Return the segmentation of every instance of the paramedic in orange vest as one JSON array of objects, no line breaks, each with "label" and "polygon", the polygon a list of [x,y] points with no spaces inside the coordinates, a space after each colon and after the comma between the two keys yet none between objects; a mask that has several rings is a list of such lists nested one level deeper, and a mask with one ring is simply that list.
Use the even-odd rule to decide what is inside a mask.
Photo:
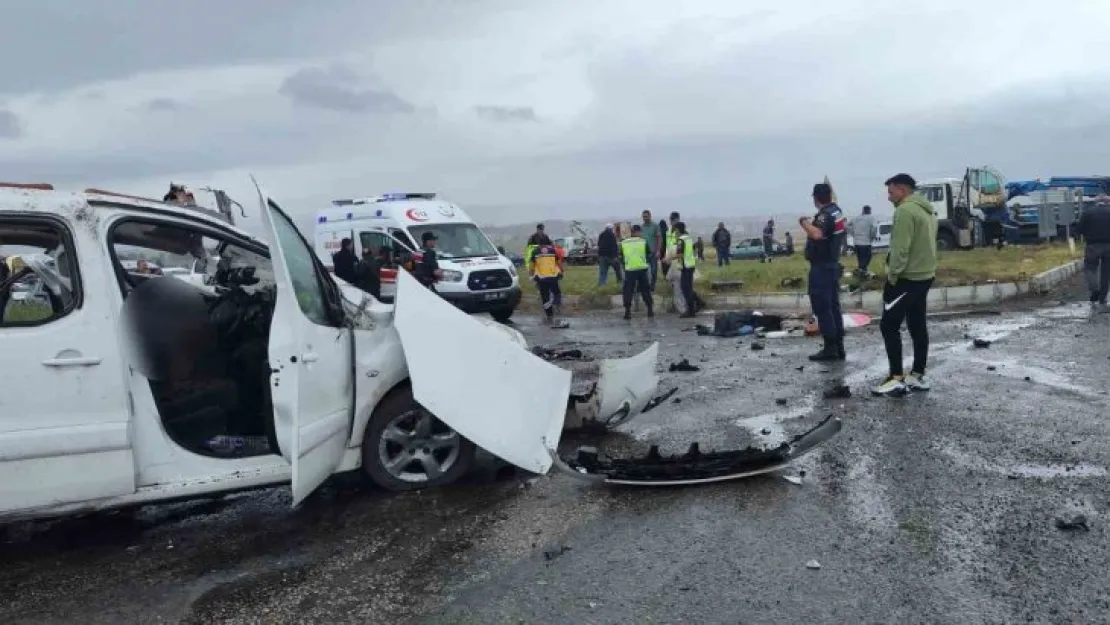
[{"label": "paramedic in orange vest", "polygon": [[555,246],[549,242],[543,242],[533,249],[530,260],[532,279],[535,283],[539,292],[547,322],[553,323],[557,303],[561,298],[560,286],[559,281],[563,271],[561,259]]}]

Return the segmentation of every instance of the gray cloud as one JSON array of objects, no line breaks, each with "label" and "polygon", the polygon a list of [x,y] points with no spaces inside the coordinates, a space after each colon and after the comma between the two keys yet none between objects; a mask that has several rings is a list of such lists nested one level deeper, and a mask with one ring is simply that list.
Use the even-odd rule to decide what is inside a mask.
[{"label": "gray cloud", "polygon": [[508,106],[486,105],[478,105],[473,108],[477,115],[483,120],[502,123],[507,122],[534,122],[539,121],[533,107],[527,106]]},{"label": "gray cloud", "polygon": [[8,110],[0,109],[0,139],[12,140],[21,138],[24,134],[23,124],[16,114]]},{"label": "gray cloud", "polygon": [[144,104],[144,108],[150,111],[177,111],[187,108],[186,104],[180,101],[172,98],[161,97],[149,100]]},{"label": "gray cloud", "polygon": [[8,0],[3,3],[4,19],[0,21],[0,39],[8,51],[33,51],[33,54],[0,54],[0,94],[58,90],[92,82],[127,78],[140,72],[319,58],[347,52],[354,39],[381,43],[424,33],[428,36],[457,29],[476,19],[473,2],[444,3],[440,0],[320,0],[310,3],[293,0],[198,0],[161,6],[145,3],[139,11],[134,0],[99,0],[94,9],[74,0],[49,2],[26,0]]},{"label": "gray cloud", "polygon": [[299,104],[335,111],[361,113],[412,113],[417,109],[411,104],[390,91],[363,87],[358,76],[348,68],[338,65],[327,67],[304,68],[295,72],[284,80],[279,88],[279,93]]}]

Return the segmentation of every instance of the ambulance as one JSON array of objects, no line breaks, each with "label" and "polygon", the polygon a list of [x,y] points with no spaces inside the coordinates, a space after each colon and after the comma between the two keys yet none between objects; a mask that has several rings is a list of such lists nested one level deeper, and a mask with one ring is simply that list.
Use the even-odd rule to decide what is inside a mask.
[{"label": "ambulance", "polygon": [[359,258],[366,248],[376,255],[381,267],[382,299],[391,303],[396,292],[397,270],[412,260],[419,260],[423,233],[432,232],[438,237],[436,251],[443,277],[436,285],[436,291],[449,302],[468,313],[488,313],[498,321],[508,321],[521,300],[521,288],[516,268],[510,260],[503,256],[467,214],[455,204],[437,198],[435,193],[391,193],[375,197],[333,200],[332,206],[317,213],[315,228],[315,252],[329,270],[334,271],[332,256],[339,250],[342,239],[350,237]]}]

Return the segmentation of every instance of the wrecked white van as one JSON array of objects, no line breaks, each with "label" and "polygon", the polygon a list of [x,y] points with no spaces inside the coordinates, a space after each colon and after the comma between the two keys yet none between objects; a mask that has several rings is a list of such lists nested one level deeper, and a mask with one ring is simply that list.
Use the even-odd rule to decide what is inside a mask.
[{"label": "wrecked white van", "polygon": [[[478,446],[526,470],[542,473],[551,468],[568,409],[620,411],[620,420],[641,410],[651,398],[644,385],[615,387],[605,380],[656,380],[654,355],[607,363],[593,398],[570,399],[571,374],[527,352],[523,337],[514,330],[464,314],[400,273],[395,308],[335,282],[283,210],[259,190],[259,209],[269,241],[261,241],[227,223],[219,213],[101,191],[60,192],[47,185],[0,185],[0,256],[18,254],[29,261],[0,284],[0,519],[48,516],[290,483],[295,506],[333,473],[358,470],[380,488],[400,490],[448,484],[467,472]],[[147,258],[164,267],[186,267],[203,276],[203,284],[125,270],[124,260]],[[14,297],[28,282],[44,287],[41,301]]]}]

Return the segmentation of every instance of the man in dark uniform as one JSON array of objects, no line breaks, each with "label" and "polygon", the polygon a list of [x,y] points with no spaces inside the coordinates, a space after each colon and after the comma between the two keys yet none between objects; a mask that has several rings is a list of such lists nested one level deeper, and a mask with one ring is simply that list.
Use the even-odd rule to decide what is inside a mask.
[{"label": "man in dark uniform", "polygon": [[358,259],[353,250],[353,243],[351,238],[343,238],[341,241],[341,249],[332,256],[334,272],[336,276],[348,283],[353,284],[355,280],[355,269]]},{"label": "man in dark uniform", "polygon": [[420,261],[415,265],[414,275],[421,284],[435,292],[435,283],[444,275],[438,264],[435,248],[438,238],[434,232],[429,231],[423,233],[421,239],[422,245]]},{"label": "man in dark uniform", "polygon": [[362,258],[355,268],[355,280],[354,285],[360,289],[370,294],[376,299],[381,300],[380,266],[371,248],[365,247],[362,252]]},{"label": "man in dark uniform", "polygon": [[824,342],[822,349],[808,358],[812,361],[845,361],[843,318],[840,303],[840,287],[841,267],[839,262],[846,236],[846,219],[842,211],[832,200],[832,188],[829,184],[819,183],[813,187],[813,202],[818,211],[812,220],[805,217],[798,220],[806,234],[805,257],[810,263],[808,288],[812,311],[816,317]]}]

